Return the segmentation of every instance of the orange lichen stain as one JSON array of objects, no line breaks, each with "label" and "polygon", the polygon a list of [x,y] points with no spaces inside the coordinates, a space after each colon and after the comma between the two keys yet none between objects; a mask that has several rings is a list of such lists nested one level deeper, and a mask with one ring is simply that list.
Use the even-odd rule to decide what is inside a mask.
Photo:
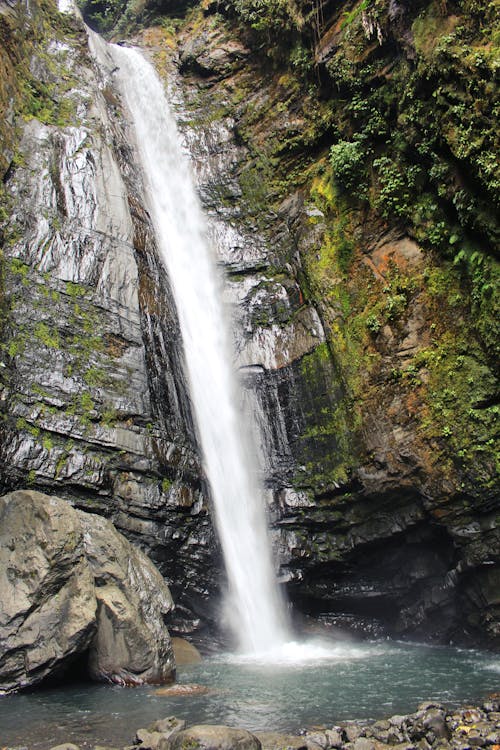
[{"label": "orange lichen stain", "polygon": [[438,519],[442,519],[448,515],[448,511],[443,509],[436,508],[431,510],[431,514],[434,518]]},{"label": "orange lichen stain", "polygon": [[414,391],[410,392],[406,399],[406,405],[407,411],[409,416],[414,416],[420,413],[422,406],[421,399],[418,393]]}]

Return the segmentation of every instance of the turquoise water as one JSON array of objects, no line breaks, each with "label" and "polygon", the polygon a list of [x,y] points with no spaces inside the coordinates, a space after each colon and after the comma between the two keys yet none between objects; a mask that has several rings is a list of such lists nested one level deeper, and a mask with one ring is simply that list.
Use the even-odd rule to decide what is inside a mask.
[{"label": "turquoise water", "polygon": [[450,705],[479,701],[489,693],[500,689],[500,656],[474,651],[383,642],[357,645],[333,646],[329,658],[321,657],[293,664],[285,659],[280,663],[269,664],[240,660],[227,656],[214,657],[200,664],[179,669],[179,682],[210,686],[211,692],[205,695],[169,697],[158,695],[155,688],[123,688],[112,686],[87,684],[0,697],[0,746],[26,746],[42,750],[64,741],[72,741],[86,748],[95,744],[121,745],[130,744],[137,728],[146,726],[157,718],[175,715],[192,723],[221,723],[255,730],[273,729],[287,731],[320,724],[331,725],[344,719],[366,719],[414,711],[421,700],[435,699]]}]

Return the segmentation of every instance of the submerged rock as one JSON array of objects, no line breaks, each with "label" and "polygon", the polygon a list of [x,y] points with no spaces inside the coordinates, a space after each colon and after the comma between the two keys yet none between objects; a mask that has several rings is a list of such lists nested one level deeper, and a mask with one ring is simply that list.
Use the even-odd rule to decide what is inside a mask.
[{"label": "submerged rock", "polygon": [[175,658],[175,661],[178,666],[198,663],[202,661],[201,654],[195,646],[185,639],[177,637],[171,638],[171,640]]},{"label": "submerged rock", "polygon": [[209,686],[194,684],[176,684],[171,686],[157,689],[154,695],[173,697],[199,695],[207,694],[213,691]]},{"label": "submerged rock", "polygon": [[33,685],[64,672],[76,658],[89,653],[89,674],[95,679],[130,684],[171,681],[174,674],[174,658],[169,636],[163,620],[173,605],[169,590],[159,573],[149,559],[120,535],[108,520],[73,509],[65,500],[26,490],[14,492],[0,499],[0,690],[6,692]]}]

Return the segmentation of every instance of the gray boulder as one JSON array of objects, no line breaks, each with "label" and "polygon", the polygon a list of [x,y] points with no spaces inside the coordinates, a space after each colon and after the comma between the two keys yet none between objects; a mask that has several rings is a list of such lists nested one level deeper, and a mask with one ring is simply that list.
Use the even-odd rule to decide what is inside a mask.
[{"label": "gray boulder", "polygon": [[164,623],[164,616],[173,608],[173,600],[162,576],[146,555],[129,543],[115,528],[111,522],[99,516],[78,512],[84,533],[84,544],[85,552],[96,582],[95,593],[97,601],[97,632],[91,644],[89,664],[90,674],[94,679],[110,681],[121,684],[164,683],[173,679],[175,666],[173,651],[169,635]]},{"label": "gray boulder", "polygon": [[71,659],[88,648],[96,630],[96,600],[94,592],[94,580],[85,556],[82,527],[77,513],[66,501],[29,491],[18,491],[0,498],[0,691],[7,692],[37,683],[67,666]]},{"label": "gray boulder", "polygon": [[222,725],[195,725],[177,733],[167,740],[160,741],[159,750],[194,750],[261,750],[261,743],[257,737],[246,730],[229,727]]},{"label": "gray boulder", "polygon": [[36,684],[69,668],[74,658],[89,653],[89,673],[93,678],[127,684],[170,682],[174,676],[174,658],[163,616],[173,607],[170,593],[163,579],[150,560],[118,533],[110,522],[96,516],[77,511],[65,500],[26,490],[11,493],[0,499],[0,692],[8,692]]}]

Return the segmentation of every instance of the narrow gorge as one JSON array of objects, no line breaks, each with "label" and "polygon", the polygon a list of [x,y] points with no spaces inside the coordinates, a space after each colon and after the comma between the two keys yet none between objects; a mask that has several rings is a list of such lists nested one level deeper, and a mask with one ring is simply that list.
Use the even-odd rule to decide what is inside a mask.
[{"label": "narrow gorge", "polygon": [[[306,3],[289,0],[151,1],[88,0],[77,12],[47,0],[0,0],[0,124],[1,360],[0,483],[3,495],[21,490],[60,498],[81,513],[102,516],[155,563],[173,597],[161,615],[171,635],[188,637],[207,654],[233,643],[230,624],[239,606],[227,593],[240,585],[223,563],[225,520],[215,520],[211,493],[219,492],[202,433],[212,425],[223,440],[212,447],[226,496],[247,507],[261,485],[275,563],[258,541],[267,533],[248,513],[240,538],[276,577],[295,633],[370,640],[387,638],[497,650],[500,642],[500,562],[498,468],[498,32],[494,4],[479,0]],[[157,143],[141,164],[147,96],[132,118],[124,91],[141,65],[125,47],[137,46],[162,79],[192,169],[205,220],[179,183],[171,189],[149,177],[154,167],[163,179],[171,168]],[[216,390],[233,391],[230,374],[210,376],[207,359],[225,337],[221,322],[210,340],[208,288],[232,321],[231,367],[242,386],[233,395],[246,419],[233,425],[220,408]],[[185,286],[165,258],[159,226],[168,212],[178,224]],[[195,247],[204,232],[225,281],[218,286]],[[233,472],[241,464],[239,439],[257,454],[246,480]],[[252,561],[246,573],[262,593],[266,581]],[[259,636],[261,646],[284,627],[281,617]],[[199,416],[196,378],[211,409]],[[248,552],[238,543],[230,555],[248,565]],[[255,618],[244,625],[248,642],[256,643]],[[115,42],[112,56],[96,32]],[[188,348],[199,360],[193,376]],[[182,302],[193,317],[186,325]]]}]

